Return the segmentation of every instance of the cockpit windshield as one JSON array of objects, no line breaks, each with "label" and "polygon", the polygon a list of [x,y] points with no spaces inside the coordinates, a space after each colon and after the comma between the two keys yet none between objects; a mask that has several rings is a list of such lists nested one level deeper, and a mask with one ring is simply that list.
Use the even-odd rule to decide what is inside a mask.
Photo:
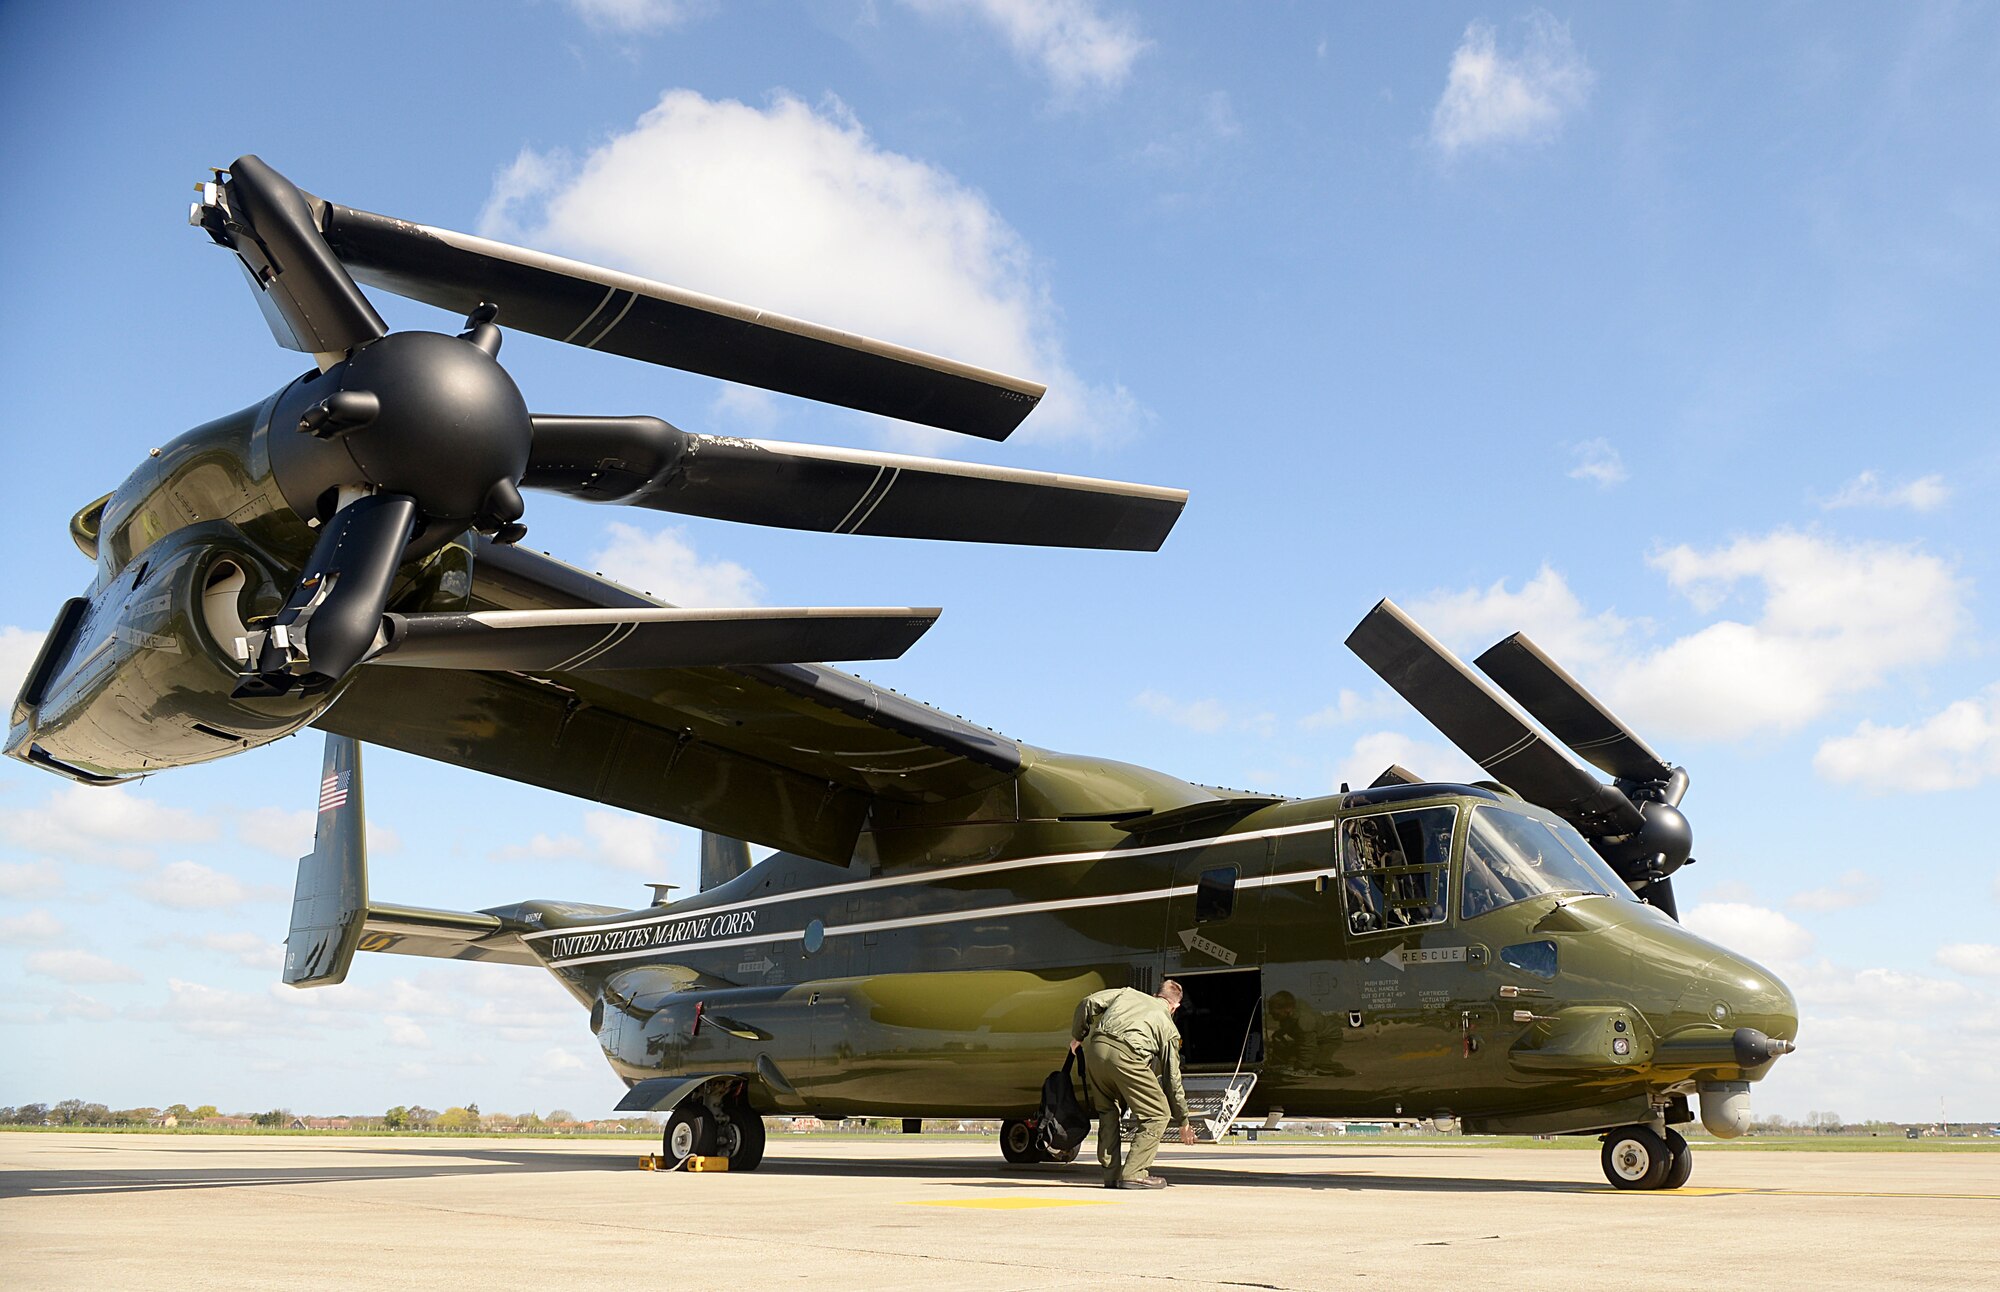
[{"label": "cockpit windshield", "polygon": [[1464,857],[1461,916],[1468,919],[1537,895],[1559,893],[1631,897],[1630,890],[1572,827],[1562,823],[1551,824],[1515,812],[1481,805],[1473,811]]}]

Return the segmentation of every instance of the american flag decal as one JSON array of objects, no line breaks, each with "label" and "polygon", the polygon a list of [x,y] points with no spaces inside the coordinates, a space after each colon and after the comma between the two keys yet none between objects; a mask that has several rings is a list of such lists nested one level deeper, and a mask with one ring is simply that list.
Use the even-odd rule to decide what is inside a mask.
[{"label": "american flag decal", "polygon": [[324,813],[344,805],[348,798],[348,786],[350,773],[346,771],[338,771],[328,775],[323,779],[320,792],[319,812]]}]

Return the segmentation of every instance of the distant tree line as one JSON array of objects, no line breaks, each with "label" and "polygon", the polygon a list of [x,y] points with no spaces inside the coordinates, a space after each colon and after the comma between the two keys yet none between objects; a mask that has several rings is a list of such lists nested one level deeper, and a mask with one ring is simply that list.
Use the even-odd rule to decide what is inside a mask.
[{"label": "distant tree line", "polygon": [[582,1121],[567,1109],[558,1108],[545,1115],[532,1111],[523,1114],[483,1113],[476,1101],[438,1111],[419,1105],[397,1105],[378,1115],[301,1116],[286,1108],[223,1115],[215,1105],[172,1104],[164,1108],[144,1107],[114,1110],[104,1104],[72,1099],[53,1104],[35,1103],[0,1107],[0,1125],[72,1127],[168,1126],[179,1128],[295,1128],[367,1131],[453,1133],[499,1132],[504,1133],[657,1132],[661,1119],[655,1115]]}]

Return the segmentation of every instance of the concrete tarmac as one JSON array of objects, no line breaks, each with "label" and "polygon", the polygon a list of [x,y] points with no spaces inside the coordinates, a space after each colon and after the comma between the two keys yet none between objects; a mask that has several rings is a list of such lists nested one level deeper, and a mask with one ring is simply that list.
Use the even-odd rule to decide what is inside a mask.
[{"label": "concrete tarmac", "polygon": [[640,1141],[268,1137],[0,1133],[0,1289],[537,1289],[862,1287],[888,1289],[1488,1287],[1498,1289],[1987,1288],[2000,1284],[2000,1155],[1698,1149],[1693,1185],[1680,1193],[1622,1194],[1605,1186],[1594,1152],[1273,1141],[1164,1150],[1159,1167],[1174,1187],[1149,1193],[1102,1190],[1094,1166],[1005,1168],[992,1142],[897,1137],[854,1141],[773,1137],[765,1168],[750,1174],[664,1174],[639,1170]]}]

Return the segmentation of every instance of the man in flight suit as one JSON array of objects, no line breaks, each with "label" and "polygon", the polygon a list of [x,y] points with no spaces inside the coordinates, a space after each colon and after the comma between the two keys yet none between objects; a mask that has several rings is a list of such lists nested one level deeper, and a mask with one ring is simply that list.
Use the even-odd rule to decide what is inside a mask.
[{"label": "man in flight suit", "polygon": [[[1156,997],[1130,988],[1107,989],[1087,997],[1077,1008],[1072,1023],[1072,1052],[1082,1048],[1092,1094],[1099,1108],[1098,1154],[1109,1188],[1148,1189],[1164,1187],[1167,1181],[1148,1172],[1169,1121],[1180,1127],[1180,1141],[1187,1146],[1196,1142],[1180,1075],[1179,1034],[1171,1018],[1183,996],[1180,983],[1167,979]],[[1138,1133],[1121,1170],[1118,1157],[1120,1103],[1133,1112],[1139,1123]]]}]

